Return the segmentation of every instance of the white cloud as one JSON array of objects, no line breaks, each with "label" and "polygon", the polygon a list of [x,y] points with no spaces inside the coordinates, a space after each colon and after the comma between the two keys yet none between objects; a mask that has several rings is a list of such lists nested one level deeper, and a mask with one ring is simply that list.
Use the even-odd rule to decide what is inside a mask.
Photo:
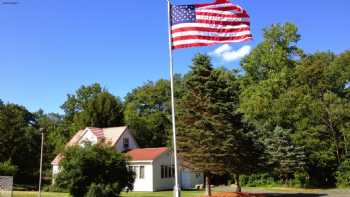
[{"label": "white cloud", "polygon": [[223,45],[214,50],[211,54],[220,56],[222,53],[227,52],[232,50],[232,47],[230,45],[226,44]]},{"label": "white cloud", "polygon": [[237,50],[233,50],[231,46],[227,44],[224,44],[216,49],[212,52],[208,53],[211,55],[216,56],[228,62],[231,61],[235,61],[242,58],[250,53],[251,49],[251,46],[247,45],[242,46],[241,48]]}]

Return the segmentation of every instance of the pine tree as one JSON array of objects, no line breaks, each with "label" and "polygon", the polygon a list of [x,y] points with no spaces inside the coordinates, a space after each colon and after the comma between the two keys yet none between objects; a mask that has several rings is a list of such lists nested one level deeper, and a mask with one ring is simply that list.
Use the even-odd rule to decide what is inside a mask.
[{"label": "pine tree", "polygon": [[257,170],[262,160],[263,150],[253,134],[254,128],[243,122],[243,115],[237,111],[239,104],[239,82],[236,77],[235,72],[229,71],[223,68],[213,69],[208,56],[198,55],[193,60],[193,64],[191,72],[185,78],[185,92],[180,104],[178,140],[179,152],[185,166],[193,170],[205,172],[206,180],[207,195],[210,195],[210,175],[217,174],[229,173],[235,176],[237,187],[237,191],[241,191],[239,184],[239,176],[242,174],[249,174]]},{"label": "pine tree", "polygon": [[211,80],[212,78],[213,68],[210,62],[210,58],[207,56],[198,54],[193,60],[193,64],[191,68],[191,72],[186,76],[185,83],[185,90],[183,98],[179,101],[179,120],[178,137],[177,139],[179,154],[182,160],[184,166],[196,171],[203,172],[206,178],[206,183],[207,195],[211,196],[210,185],[210,179],[211,175],[224,173],[225,169],[223,162],[224,155],[221,145],[225,138],[223,130],[220,130],[221,125],[217,124],[215,120],[217,112],[213,109],[212,87],[216,82]]},{"label": "pine tree", "polygon": [[239,80],[237,79],[235,71],[230,71],[223,68],[214,69],[211,79],[212,83],[210,95],[212,101],[211,103],[211,107],[215,113],[215,120],[220,126],[219,132],[222,132],[225,139],[220,143],[222,153],[225,155],[224,160],[226,172],[233,176],[237,185],[236,190],[237,192],[241,192],[240,182],[239,179],[240,175],[248,175],[257,172],[265,165],[264,152],[263,146],[259,142],[259,138],[255,129],[250,123],[243,121],[243,114],[237,111],[239,104]]},{"label": "pine tree", "polygon": [[266,142],[267,146],[267,150],[270,155],[270,163],[273,168],[275,174],[285,183],[292,178],[295,173],[302,170],[305,166],[305,157],[306,159],[305,153],[302,147],[295,145],[290,138],[290,131],[281,127],[277,126],[274,130],[270,138],[268,138]]}]

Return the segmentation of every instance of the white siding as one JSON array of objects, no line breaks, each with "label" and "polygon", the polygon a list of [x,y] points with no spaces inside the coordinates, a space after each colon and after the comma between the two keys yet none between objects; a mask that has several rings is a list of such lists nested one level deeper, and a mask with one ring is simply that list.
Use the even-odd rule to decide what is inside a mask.
[{"label": "white siding", "polygon": [[86,129],[85,133],[84,134],[79,141],[79,144],[82,145],[85,143],[83,142],[90,142],[92,144],[96,144],[98,140],[96,136],[94,135],[90,129]]},{"label": "white siding", "polygon": [[53,176],[52,180],[52,184],[55,184],[55,176],[59,173],[60,169],[59,171],[59,166],[57,165],[52,165],[52,176]]},{"label": "white siding", "polygon": [[[148,162],[129,162],[129,166],[137,167],[136,168],[136,172],[135,176],[134,189],[133,191],[150,191],[150,192],[154,191],[153,188],[153,169],[152,162],[150,161]],[[144,166],[144,177],[142,180],[140,177],[140,173],[139,175],[140,170],[140,166]]]},{"label": "white siding", "polygon": [[203,184],[204,178],[203,173],[197,173],[193,172],[188,169],[184,168],[186,169],[182,169],[181,174],[181,184],[183,189],[192,189],[198,184]]},{"label": "white siding", "polygon": [[153,166],[154,186],[154,190],[157,191],[162,190],[166,190],[173,189],[174,185],[174,178],[161,178],[161,167],[162,165],[167,166],[172,166],[173,164],[172,159],[172,155],[168,152],[169,153],[165,153],[153,161]]},{"label": "white siding", "polygon": [[185,169],[181,171],[181,182],[182,188],[189,189],[193,188],[191,187],[192,185],[191,181],[192,177],[191,176],[191,172],[190,172],[186,169]]},{"label": "white siding", "polygon": [[52,165],[52,169],[53,175],[55,175],[59,173],[59,166],[57,165]]},{"label": "white siding", "polygon": [[[172,178],[161,178],[161,166],[164,165],[168,166],[172,166],[174,165],[173,161],[173,157],[172,153],[168,152],[168,153],[162,155],[155,160],[153,162],[154,189],[155,191],[164,190],[169,190],[173,189],[174,185],[174,177]],[[191,189],[195,187],[195,185],[199,184],[203,184],[203,173],[196,173],[192,172],[188,169],[185,169],[180,167],[179,178],[180,178],[179,183],[183,189]],[[181,167],[181,163],[179,162],[179,163]]]},{"label": "white siding", "polygon": [[136,141],[132,135],[130,134],[129,130],[126,130],[119,138],[116,144],[116,146],[115,146],[117,151],[122,152],[126,150],[124,147],[123,140],[124,138],[128,138],[129,140],[129,148],[127,149],[133,149],[138,148],[138,145]]}]

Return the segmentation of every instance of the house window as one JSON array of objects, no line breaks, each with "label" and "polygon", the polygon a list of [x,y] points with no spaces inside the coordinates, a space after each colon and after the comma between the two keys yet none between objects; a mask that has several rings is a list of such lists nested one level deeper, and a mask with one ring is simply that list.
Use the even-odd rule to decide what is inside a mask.
[{"label": "house window", "polygon": [[144,171],[145,167],[144,166],[140,166],[139,171],[139,177],[140,179],[144,179],[144,174],[145,172]]},{"label": "house window", "polygon": [[163,171],[165,171],[164,167],[166,167],[162,165],[161,168],[161,177],[162,179],[165,178],[165,172]]},{"label": "house window", "polygon": [[168,172],[168,166],[164,166],[165,170],[164,168],[165,174],[165,178],[168,178],[169,177]]},{"label": "house window", "polygon": [[169,177],[173,177],[172,168],[170,167],[168,167],[168,173]]},{"label": "house window", "polygon": [[174,168],[175,167],[171,166],[162,165],[161,168],[161,177],[162,179],[169,178],[173,178],[174,176],[175,170],[174,172]]},{"label": "house window", "polygon": [[137,166],[129,166],[129,170],[133,172],[135,177],[136,179],[137,177]]},{"label": "house window", "polygon": [[130,148],[129,147],[129,138],[123,138],[123,147],[126,149]]},{"label": "house window", "polygon": [[129,166],[129,170],[133,172],[135,178],[138,179],[144,179],[145,175],[145,166]]}]

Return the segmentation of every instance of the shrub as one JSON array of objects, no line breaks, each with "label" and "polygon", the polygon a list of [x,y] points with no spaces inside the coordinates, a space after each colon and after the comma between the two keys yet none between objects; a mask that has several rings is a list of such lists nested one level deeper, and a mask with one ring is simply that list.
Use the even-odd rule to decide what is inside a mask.
[{"label": "shrub", "polygon": [[261,173],[259,174],[253,174],[248,176],[244,175],[241,175],[240,178],[240,182],[242,186],[254,187],[258,186],[275,185],[279,183],[273,178],[273,177],[266,173]]},{"label": "shrub", "polygon": [[10,162],[12,161],[7,160],[9,161],[0,162],[0,176],[14,176],[16,174],[17,170],[17,166],[14,165]]},{"label": "shrub", "polygon": [[305,172],[296,172],[294,175],[294,179],[292,181],[292,185],[296,187],[309,187],[311,185],[310,182],[309,175]]},{"label": "shrub", "polygon": [[285,186],[304,187],[308,187],[312,184],[310,182],[309,175],[305,172],[296,172],[293,179],[289,179],[287,182],[277,178],[267,173],[254,174],[249,176],[242,175],[240,178],[242,187],[243,186],[253,187],[260,186]]},{"label": "shrub", "polygon": [[86,197],[108,197],[115,196],[115,193],[114,193],[116,189],[117,188],[119,187],[117,183],[115,184],[110,185],[98,184],[93,183],[89,188],[89,190],[86,195]]},{"label": "shrub", "polygon": [[350,186],[350,159],[346,159],[340,164],[337,171],[336,170],[336,174],[337,186],[344,187]]},{"label": "shrub", "polygon": [[56,185],[44,185],[42,190],[46,192],[60,192],[65,193],[69,192],[67,189],[59,187]]},{"label": "shrub", "polygon": [[121,153],[118,153],[112,148],[107,145],[102,144],[92,145],[86,144],[84,148],[77,146],[69,148],[64,152],[64,158],[61,162],[61,172],[57,175],[56,182],[59,187],[66,188],[73,197],[83,197],[87,196],[91,197],[118,196],[124,188],[131,190],[133,189],[134,176],[132,171],[127,168],[127,163],[124,157]]}]

